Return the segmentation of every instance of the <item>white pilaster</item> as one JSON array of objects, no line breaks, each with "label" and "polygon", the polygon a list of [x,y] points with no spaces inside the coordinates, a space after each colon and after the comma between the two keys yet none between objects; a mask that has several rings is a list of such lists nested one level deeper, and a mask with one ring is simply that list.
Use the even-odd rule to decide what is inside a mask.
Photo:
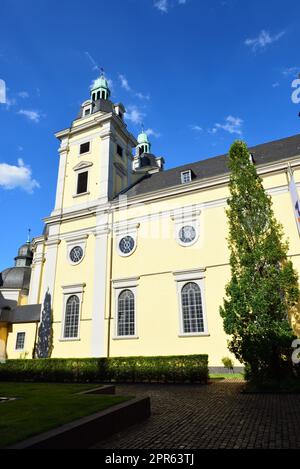
[{"label": "white pilaster", "polygon": [[44,237],[35,240],[34,250],[34,254],[31,272],[30,286],[29,291],[28,304],[38,304],[40,300],[39,296],[41,284],[42,276],[42,268],[44,260]]},{"label": "white pilaster", "polygon": [[113,142],[114,140],[114,136],[111,130],[111,125],[109,125],[103,129],[100,135],[101,139],[101,146],[99,182],[99,197],[102,202],[106,202],[112,195],[113,189],[113,169],[114,146]]},{"label": "white pilaster", "polygon": [[45,259],[45,265],[43,273],[43,280],[41,301],[43,305],[46,293],[50,294],[51,298],[51,306],[53,303],[53,297],[55,281],[56,273],[56,264],[57,258],[58,248],[60,241],[58,233],[59,229],[58,225],[50,227],[49,231],[49,235],[48,239],[45,244],[46,248]]},{"label": "white pilaster", "polygon": [[91,357],[101,357],[106,356],[105,345],[105,314],[106,300],[107,284],[110,280],[107,277],[107,259],[109,235],[108,218],[108,214],[102,214],[97,216],[97,227],[94,233],[95,239],[95,256],[94,279],[94,294],[93,303],[91,349]]},{"label": "white pilaster", "polygon": [[60,150],[59,148],[60,158],[58,176],[57,184],[56,197],[54,213],[57,212],[61,211],[63,202],[64,187],[65,181],[66,167],[68,148],[68,138],[64,138],[61,143]]}]

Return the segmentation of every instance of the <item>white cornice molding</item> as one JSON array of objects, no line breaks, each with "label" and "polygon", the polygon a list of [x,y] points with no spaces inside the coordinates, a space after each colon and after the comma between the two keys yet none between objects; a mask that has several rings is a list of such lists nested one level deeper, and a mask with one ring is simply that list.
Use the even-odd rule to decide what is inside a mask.
[{"label": "white cornice molding", "polygon": [[133,288],[138,286],[138,282],[140,279],[139,275],[138,277],[131,277],[126,278],[114,279],[112,280],[112,284],[114,289]]},{"label": "white cornice molding", "polygon": [[190,280],[198,280],[205,277],[206,268],[201,268],[199,269],[194,269],[178,271],[174,271],[173,273],[174,279],[176,282]]},{"label": "white cornice molding", "polygon": [[46,246],[49,247],[53,247],[58,246],[61,242],[61,240],[59,239],[48,239],[45,243]]},{"label": "white cornice molding", "polygon": [[87,161],[83,161],[79,163],[74,167],[73,168],[74,171],[78,171],[82,169],[88,168],[94,165],[92,164],[94,163]]},{"label": "white cornice molding", "polygon": [[81,283],[77,284],[65,285],[61,287],[63,291],[63,294],[70,294],[83,293],[85,286],[86,288],[86,283]]}]

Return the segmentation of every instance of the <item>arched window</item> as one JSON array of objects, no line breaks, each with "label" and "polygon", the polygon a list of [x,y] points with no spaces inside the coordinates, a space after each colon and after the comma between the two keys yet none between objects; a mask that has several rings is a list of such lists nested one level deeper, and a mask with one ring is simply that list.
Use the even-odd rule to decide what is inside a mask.
[{"label": "arched window", "polygon": [[77,295],[73,295],[68,298],[66,305],[65,317],[64,330],[64,338],[78,338],[79,322],[80,301]]},{"label": "arched window", "polygon": [[134,295],[131,290],[125,290],[120,293],[118,300],[118,317],[117,332],[118,336],[131,336],[135,335],[135,306]]},{"label": "arched window", "polygon": [[97,94],[97,100],[101,99],[100,98],[100,91],[98,91]]},{"label": "arched window", "polygon": [[204,332],[204,325],[202,304],[201,291],[199,285],[193,282],[191,282],[184,285],[181,292],[182,309],[183,333],[199,333]]}]

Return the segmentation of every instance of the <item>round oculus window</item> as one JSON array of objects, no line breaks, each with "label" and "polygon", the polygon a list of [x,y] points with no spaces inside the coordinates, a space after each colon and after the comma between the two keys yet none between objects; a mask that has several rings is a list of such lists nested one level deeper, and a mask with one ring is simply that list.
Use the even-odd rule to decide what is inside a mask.
[{"label": "round oculus window", "polygon": [[122,254],[128,254],[133,251],[135,244],[135,243],[134,239],[130,236],[125,236],[127,237],[122,238],[119,243],[119,248]]},{"label": "round oculus window", "polygon": [[192,226],[185,226],[181,228],[179,232],[179,239],[180,239],[182,243],[186,244],[190,243],[194,241],[196,237],[196,231],[194,227]]},{"label": "round oculus window", "polygon": [[72,249],[70,252],[70,258],[73,263],[77,263],[80,262],[83,257],[83,249],[79,246],[77,246],[73,248]]}]

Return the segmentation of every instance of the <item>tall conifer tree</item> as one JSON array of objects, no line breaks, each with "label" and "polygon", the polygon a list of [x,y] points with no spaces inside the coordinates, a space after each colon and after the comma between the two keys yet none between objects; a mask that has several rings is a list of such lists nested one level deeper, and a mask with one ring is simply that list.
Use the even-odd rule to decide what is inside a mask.
[{"label": "tall conifer tree", "polygon": [[266,376],[276,378],[281,376],[284,370],[290,369],[291,361],[291,345],[294,337],[289,320],[289,313],[299,300],[298,278],[291,261],[287,258],[288,244],[283,239],[282,226],[275,220],[271,199],[266,193],[253,163],[246,144],[237,140],[232,146],[229,153],[230,183],[230,196],[228,203],[227,215],[229,224],[229,236],[228,240],[230,252],[231,280],[226,288],[226,297],[220,311],[223,320],[225,332],[230,335],[229,348],[240,361],[248,366],[252,377]]}]

